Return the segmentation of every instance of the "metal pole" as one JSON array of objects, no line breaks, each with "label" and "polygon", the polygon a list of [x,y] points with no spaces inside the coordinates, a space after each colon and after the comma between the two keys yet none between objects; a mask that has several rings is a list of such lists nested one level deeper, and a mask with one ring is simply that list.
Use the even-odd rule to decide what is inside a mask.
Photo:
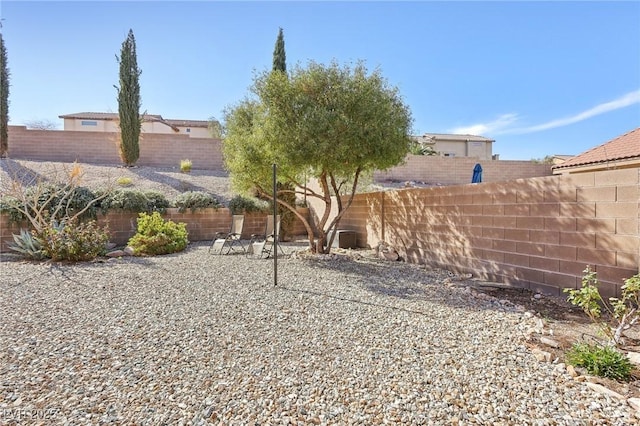
[{"label": "metal pole", "polygon": [[277,286],[277,267],[278,245],[279,231],[277,228],[277,167],[274,162],[272,166],[273,168],[273,222],[274,236],[273,249],[274,257],[273,255],[274,265],[274,286]]}]

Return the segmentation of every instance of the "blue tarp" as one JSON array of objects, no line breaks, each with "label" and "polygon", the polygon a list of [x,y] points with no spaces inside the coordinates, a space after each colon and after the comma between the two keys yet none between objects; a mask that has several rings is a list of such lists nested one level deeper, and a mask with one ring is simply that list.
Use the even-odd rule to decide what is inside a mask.
[{"label": "blue tarp", "polygon": [[473,170],[472,183],[481,183],[482,181],[482,167],[479,163],[477,164],[476,164]]}]

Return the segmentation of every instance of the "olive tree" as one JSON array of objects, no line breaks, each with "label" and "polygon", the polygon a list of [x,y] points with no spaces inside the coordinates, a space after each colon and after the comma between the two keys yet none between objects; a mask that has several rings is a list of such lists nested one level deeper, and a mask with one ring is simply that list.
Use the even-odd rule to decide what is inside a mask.
[{"label": "olive tree", "polygon": [[[278,195],[292,191],[301,196],[319,199],[324,203],[324,211],[318,212],[318,217],[308,220],[296,210],[296,206],[284,201],[278,196],[277,202],[294,213],[306,227],[311,251],[326,252],[331,242],[325,246],[327,233],[336,228],[353,200],[361,174],[376,170],[384,170],[401,162],[409,150],[412,118],[396,87],[391,87],[378,70],[369,73],[362,62],[352,66],[341,66],[334,62],[327,66],[310,61],[306,69],[298,66],[288,74],[280,72],[266,72],[256,75],[248,97],[225,111],[226,136],[223,146],[226,167],[230,173],[233,187],[240,192],[253,194],[271,200],[271,164],[278,164],[278,183],[293,183],[293,189],[280,189]],[[318,234],[317,244],[314,235],[314,228]],[[336,214],[332,217],[331,212],[335,205]]]}]

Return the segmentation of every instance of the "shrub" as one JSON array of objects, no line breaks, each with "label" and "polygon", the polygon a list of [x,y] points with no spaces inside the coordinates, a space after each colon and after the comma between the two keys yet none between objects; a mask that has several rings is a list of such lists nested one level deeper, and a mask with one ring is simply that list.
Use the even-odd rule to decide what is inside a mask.
[{"label": "shrub", "polygon": [[254,212],[263,212],[267,211],[269,207],[269,203],[265,201],[252,197],[246,197],[239,195],[237,195],[231,199],[229,203],[229,208],[232,214],[238,214]]},{"label": "shrub", "polygon": [[207,208],[211,207],[216,208],[220,207],[218,200],[210,194],[202,191],[190,191],[181,194],[176,197],[174,204],[180,212],[183,212],[190,208],[193,213],[199,208]]},{"label": "shrub", "polygon": [[111,192],[100,202],[100,207],[104,214],[109,210],[123,210],[135,212],[149,212],[158,211],[163,213],[170,204],[166,197],[161,193],[157,191],[148,191],[144,192],[135,190],[118,189]]},{"label": "shrub", "polygon": [[617,380],[627,380],[631,377],[632,366],[631,362],[624,354],[613,347],[596,345],[591,345],[584,343],[580,343],[574,345],[566,354],[568,363],[575,366],[586,368],[590,374]]},{"label": "shrub", "polygon": [[[622,299],[611,297],[607,303],[599,294],[597,274],[588,265],[584,272],[580,289],[567,288],[562,291],[569,294],[567,300],[574,305],[581,307],[583,310],[600,329],[609,340],[610,344],[616,346],[622,342],[622,333],[626,330],[637,324],[640,320],[640,273],[625,280],[621,289]],[[603,307],[615,322],[615,327],[611,327],[609,323],[601,319]]]},{"label": "shrub", "polygon": [[188,159],[185,159],[180,161],[180,168],[181,172],[185,173],[189,173],[191,171],[192,167],[192,161]]},{"label": "shrub", "polygon": [[132,180],[130,177],[120,176],[116,181],[118,185],[123,186],[129,186],[132,184]]},{"label": "shrub", "polygon": [[10,222],[19,223],[29,220],[25,211],[44,222],[52,220],[60,221],[68,217],[76,216],[80,219],[95,219],[97,212],[96,201],[97,195],[86,187],[71,187],[61,184],[44,183],[40,185],[28,187],[20,199],[12,196],[5,196],[0,203],[0,209],[8,214]]},{"label": "shrub", "polygon": [[109,238],[108,229],[99,227],[94,220],[80,224],[77,220],[71,220],[62,225],[53,224],[44,228],[37,236],[42,245],[42,253],[47,257],[55,261],[67,260],[70,261],[80,261],[91,260],[105,252],[105,246]]},{"label": "shrub", "polygon": [[134,249],[135,255],[155,255],[173,253],[181,251],[185,249],[188,243],[186,225],[183,223],[176,223],[169,220],[165,221],[157,211],[152,214],[140,213],[137,224],[137,233],[128,241],[128,245]]},{"label": "shrub", "polygon": [[148,201],[148,208],[147,212],[157,212],[164,213],[171,205],[170,201],[166,197],[163,193],[153,190],[149,190],[144,192],[144,194]]}]

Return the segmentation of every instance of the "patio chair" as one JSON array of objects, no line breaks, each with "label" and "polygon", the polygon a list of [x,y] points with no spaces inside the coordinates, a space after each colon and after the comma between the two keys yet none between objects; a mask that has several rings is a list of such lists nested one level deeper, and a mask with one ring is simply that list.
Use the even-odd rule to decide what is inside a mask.
[{"label": "patio chair", "polygon": [[242,253],[247,252],[242,242],[241,238],[244,222],[244,215],[232,215],[232,221],[231,228],[228,233],[222,232],[217,232],[208,251],[218,254],[228,254],[232,251],[242,251]]},{"label": "patio chair", "polygon": [[276,216],[276,227],[274,233],[274,224],[273,215],[268,215],[267,218],[264,234],[252,234],[250,242],[247,251],[247,256],[258,258],[267,258],[271,255],[274,245],[278,247],[282,255],[285,254],[281,246],[277,243],[277,239],[279,236],[281,220],[280,214]]}]

